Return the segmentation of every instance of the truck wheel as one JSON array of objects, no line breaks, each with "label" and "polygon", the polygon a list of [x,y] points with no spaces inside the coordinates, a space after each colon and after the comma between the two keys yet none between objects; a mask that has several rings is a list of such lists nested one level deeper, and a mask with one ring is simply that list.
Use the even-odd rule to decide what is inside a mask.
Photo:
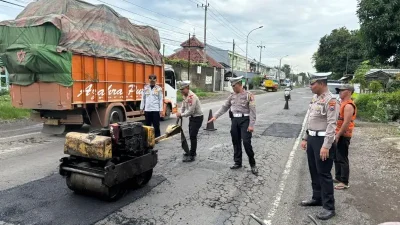
[{"label": "truck wheel", "polygon": [[109,117],[109,124],[111,124],[125,121],[123,113],[121,109],[117,107],[115,107],[111,109]]},{"label": "truck wheel", "polygon": [[136,176],[132,179],[131,184],[133,187],[134,188],[140,188],[144,186],[149,182],[151,178],[153,173],[153,169],[152,169]]},{"label": "truck wheel", "polygon": [[165,116],[160,119],[163,121],[165,121],[170,119],[171,111],[172,111],[170,105],[167,105],[166,107]]}]

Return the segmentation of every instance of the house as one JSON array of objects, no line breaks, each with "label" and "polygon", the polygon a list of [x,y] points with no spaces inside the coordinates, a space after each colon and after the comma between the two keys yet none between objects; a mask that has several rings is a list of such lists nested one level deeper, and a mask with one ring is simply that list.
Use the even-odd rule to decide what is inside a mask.
[{"label": "house", "polygon": [[204,58],[206,58],[206,62],[212,67],[219,68],[224,68],[224,66],[222,65],[207,53],[204,52],[204,44],[197,39],[195,35],[192,36],[192,37],[184,42],[179,46],[183,47],[179,49],[176,52],[166,58],[171,59],[181,59],[186,60],[192,62],[198,63],[202,63],[204,62]]},{"label": "house", "polygon": [[[239,71],[246,72],[246,57],[236,52],[234,53],[230,50],[225,50],[208,44],[206,47],[206,51],[208,55],[209,55],[222,65],[224,66],[225,70],[229,71],[233,69],[233,71]],[[254,73],[258,72],[263,75],[265,75],[268,69],[268,67],[254,59],[248,59],[247,62],[247,72],[254,72]]]},{"label": "house", "polygon": [[347,74],[345,75],[341,78],[338,80],[341,81],[343,83],[348,83],[354,78],[354,74]]},{"label": "house", "polygon": [[384,86],[386,89],[387,84],[393,80],[395,79],[396,75],[400,74],[400,69],[371,69],[366,73],[365,78],[367,82],[372,82],[370,81],[376,80],[380,81]]}]

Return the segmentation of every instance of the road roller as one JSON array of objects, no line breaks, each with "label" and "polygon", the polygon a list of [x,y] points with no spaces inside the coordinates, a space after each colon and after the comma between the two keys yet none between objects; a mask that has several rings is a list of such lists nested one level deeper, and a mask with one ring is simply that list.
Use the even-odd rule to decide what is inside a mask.
[{"label": "road roller", "polygon": [[130,189],[140,188],[149,182],[153,173],[153,169],[156,165],[158,160],[158,151],[154,149],[155,145],[161,141],[179,133],[183,133],[181,126],[177,124],[168,126],[166,133],[160,137],[155,138],[153,127],[143,125],[141,122],[122,122],[109,125],[109,127],[87,133],[71,132],[67,133],[65,138],[64,151],[68,156],[60,159],[59,174],[66,178],[66,183],[69,189],[79,194],[94,195],[108,201],[114,201],[120,198]]}]

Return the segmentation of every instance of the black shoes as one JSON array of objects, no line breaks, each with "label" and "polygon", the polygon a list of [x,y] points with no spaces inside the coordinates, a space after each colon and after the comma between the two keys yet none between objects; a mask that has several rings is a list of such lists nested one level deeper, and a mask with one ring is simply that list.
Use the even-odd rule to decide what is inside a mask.
[{"label": "black shoes", "polygon": [[301,202],[300,205],[301,206],[322,206],[322,202],[321,201],[317,201],[317,200],[312,199],[310,200],[306,200]]},{"label": "black shoes", "polygon": [[[255,166],[251,166],[251,172],[256,175],[258,175],[258,168]],[[242,168],[242,165],[240,164],[235,164],[229,168],[233,170]]]},{"label": "black shoes", "polygon": [[184,162],[191,162],[195,161],[195,156],[193,156],[187,155],[189,156],[184,156],[183,161]]},{"label": "black shoes", "polygon": [[333,217],[334,215],[335,217],[335,210],[331,210],[323,209],[316,217],[321,220],[327,220]]},{"label": "black shoes", "polygon": [[[323,208],[322,210],[316,217],[321,220],[327,220],[331,218],[336,215],[335,212],[335,210],[328,210]],[[300,204],[300,206],[322,206],[322,203],[323,202],[312,199],[310,200],[302,201]]]},{"label": "black shoes", "polygon": [[251,172],[255,175],[258,175],[258,168],[256,166],[252,166],[251,168]]},{"label": "black shoes", "polygon": [[232,169],[238,169],[242,167],[242,165],[236,164],[231,167],[229,168]]}]

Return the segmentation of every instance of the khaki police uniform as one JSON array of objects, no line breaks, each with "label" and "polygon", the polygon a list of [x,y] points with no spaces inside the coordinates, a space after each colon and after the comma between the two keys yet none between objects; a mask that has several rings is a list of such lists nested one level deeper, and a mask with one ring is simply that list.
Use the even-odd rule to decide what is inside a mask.
[{"label": "khaki police uniform", "polygon": [[[335,132],[339,109],[339,103],[329,90],[321,95],[314,95],[309,105],[307,122],[306,126],[307,130],[304,138],[307,142],[307,154],[309,167],[309,171],[311,176],[313,193],[312,199],[322,203],[324,209],[331,210],[335,210],[335,205],[333,183],[331,172],[333,164],[334,153],[336,149],[335,138]],[[320,151],[322,147],[329,149],[329,157],[324,161],[321,160],[320,155]],[[314,81],[326,79],[326,77],[314,77]]]},{"label": "khaki police uniform", "polygon": [[[256,120],[256,112],[255,99],[253,94],[245,90],[240,93],[232,93],[225,102],[223,106],[218,110],[214,116],[216,118],[220,117],[230,109],[230,116],[232,121],[231,126],[231,136],[234,149],[234,161],[236,166],[242,166],[242,147],[241,142],[243,139],[243,145],[245,149],[247,155],[249,159],[250,166],[255,167],[256,163],[255,161],[253,148],[251,143],[252,133],[247,130],[250,127],[254,127]],[[231,78],[231,84],[233,85],[241,81],[243,77]]]},{"label": "khaki police uniform", "polygon": [[[197,95],[191,91],[189,90],[188,96],[186,98],[184,95],[181,110],[181,116],[184,117],[189,117],[189,132],[191,144],[190,151],[189,155],[193,157],[197,155],[196,151],[197,149],[197,138],[200,127],[201,128],[204,118],[204,116],[202,110],[200,101]],[[179,89],[182,89],[189,86],[190,82],[188,81],[179,81],[178,83]]]}]

